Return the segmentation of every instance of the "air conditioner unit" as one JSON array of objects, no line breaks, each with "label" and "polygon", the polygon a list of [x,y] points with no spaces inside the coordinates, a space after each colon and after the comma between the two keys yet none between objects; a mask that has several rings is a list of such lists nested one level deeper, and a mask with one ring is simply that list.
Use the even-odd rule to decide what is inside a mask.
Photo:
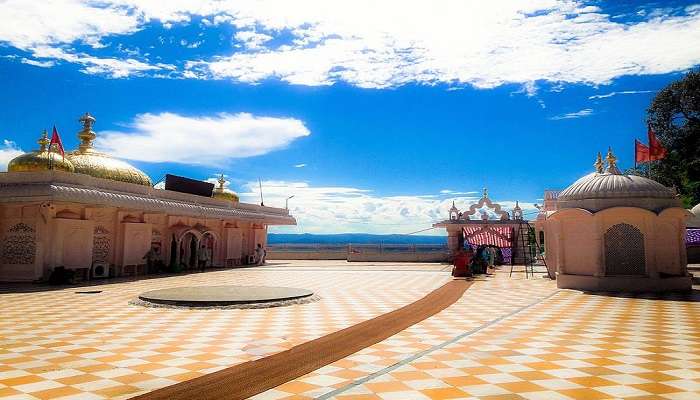
[{"label": "air conditioner unit", "polygon": [[95,278],[105,278],[109,277],[110,270],[109,267],[109,263],[105,262],[98,262],[93,264],[92,271],[92,277]]}]

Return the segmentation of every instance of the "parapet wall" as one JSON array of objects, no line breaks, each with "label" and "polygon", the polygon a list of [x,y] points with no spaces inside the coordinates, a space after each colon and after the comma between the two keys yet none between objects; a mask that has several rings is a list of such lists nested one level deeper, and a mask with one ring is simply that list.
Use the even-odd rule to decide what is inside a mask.
[{"label": "parapet wall", "polygon": [[444,262],[448,261],[448,254],[446,251],[432,252],[403,252],[381,253],[363,253],[345,252],[323,251],[312,251],[296,252],[268,250],[266,258],[270,260],[279,260],[283,259],[298,260],[346,260],[350,262]]}]

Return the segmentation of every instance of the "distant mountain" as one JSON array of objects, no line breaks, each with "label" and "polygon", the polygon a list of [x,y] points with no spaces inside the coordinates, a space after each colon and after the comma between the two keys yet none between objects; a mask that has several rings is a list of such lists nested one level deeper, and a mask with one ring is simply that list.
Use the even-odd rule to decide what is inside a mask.
[{"label": "distant mountain", "polygon": [[385,235],[356,233],[334,234],[284,234],[268,233],[268,244],[368,244],[440,244],[438,245],[446,244],[446,236],[430,236],[408,235],[389,234]]}]

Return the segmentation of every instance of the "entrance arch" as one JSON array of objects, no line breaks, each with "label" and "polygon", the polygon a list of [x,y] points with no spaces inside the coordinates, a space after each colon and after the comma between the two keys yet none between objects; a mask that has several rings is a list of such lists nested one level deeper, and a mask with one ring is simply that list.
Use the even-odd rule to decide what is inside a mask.
[{"label": "entrance arch", "polygon": [[178,260],[182,269],[188,270],[197,268],[197,251],[199,243],[199,237],[192,232],[185,232],[179,241],[178,250]]},{"label": "entrance arch", "polygon": [[218,236],[215,232],[211,231],[207,231],[202,234],[198,251],[206,251],[208,256],[206,267],[211,267],[215,265],[215,256],[217,253],[219,241]]}]

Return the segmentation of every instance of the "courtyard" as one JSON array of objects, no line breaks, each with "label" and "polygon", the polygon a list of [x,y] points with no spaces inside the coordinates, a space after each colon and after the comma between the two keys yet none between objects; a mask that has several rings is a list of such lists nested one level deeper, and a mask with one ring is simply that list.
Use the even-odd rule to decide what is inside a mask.
[{"label": "courtyard", "polygon": [[[274,354],[410,304],[452,280],[449,266],[441,264],[351,263],[340,261],[272,261],[267,266],[140,279],[136,278],[98,282],[88,285],[56,288],[34,285],[4,285],[0,297],[4,309],[0,324],[0,399],[126,399]],[[694,399],[700,396],[700,296],[697,290],[689,295],[644,296],[594,295],[556,288],[555,282],[543,278],[525,279],[521,272],[509,278],[506,269],[490,277],[476,278],[462,297],[445,310],[361,351],[257,395],[256,399],[304,399],[308,398],[383,399],[511,398],[546,399],[659,398],[666,399]],[[207,285],[285,286],[311,289],[321,298],[316,302],[264,309],[198,309],[152,308],[128,304],[143,291],[172,287]]]}]

